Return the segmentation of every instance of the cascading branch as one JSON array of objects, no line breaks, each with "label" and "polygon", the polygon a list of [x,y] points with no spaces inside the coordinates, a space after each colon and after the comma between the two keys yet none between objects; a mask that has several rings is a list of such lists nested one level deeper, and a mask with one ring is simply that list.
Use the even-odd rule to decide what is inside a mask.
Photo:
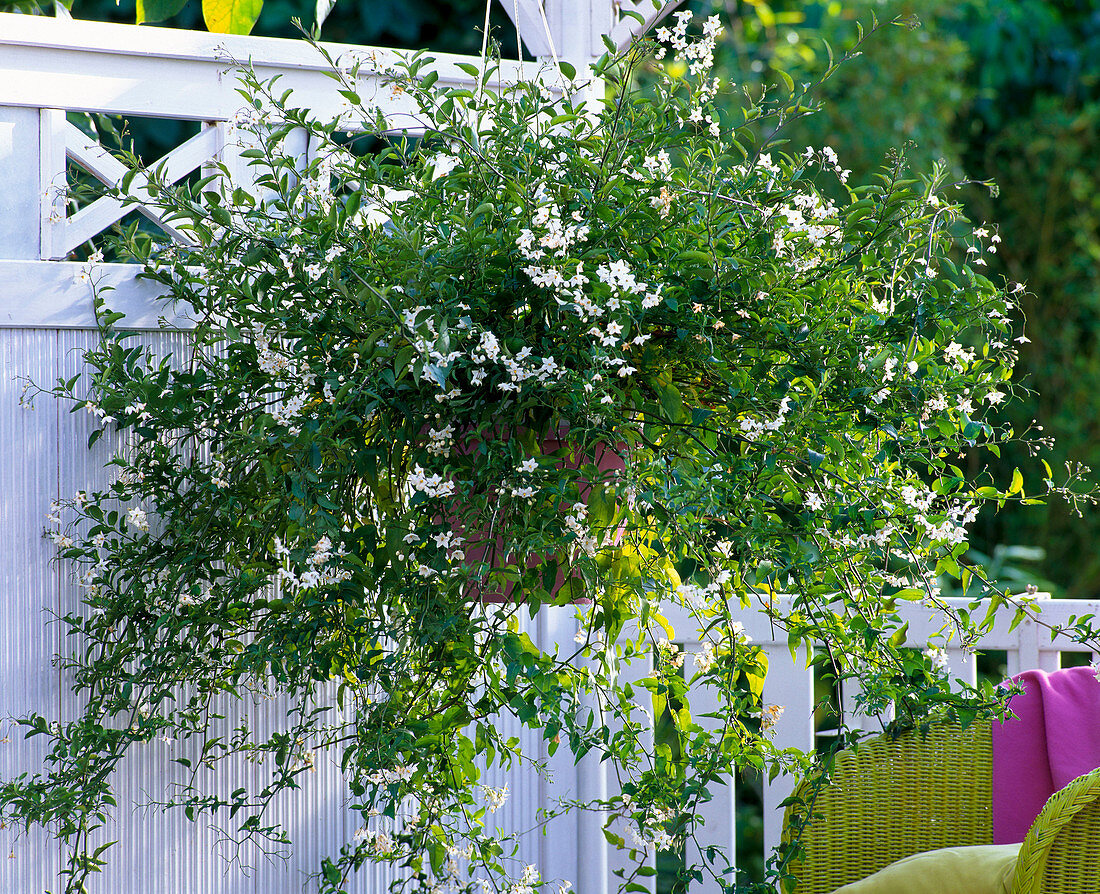
[{"label": "cascading branch", "polygon": [[[436,88],[429,57],[412,55],[388,84],[416,100],[415,136],[399,133],[356,93],[358,62],[332,70],[348,106],[339,119],[322,122],[246,70],[238,127],[254,183],[227,184],[227,172],[158,196],[192,246],[160,245],[136,232],[127,248],[196,323],[188,356],[161,357],[135,340],[101,293],[102,345],[86,355],[87,371],[55,392],[97,416],[101,433],[125,433],[107,485],[56,508],[49,527],[84,596],[64,620],[87,646],[65,660],[88,708],[74,721],[24,720],[52,742],[46,768],[0,789],[4,817],[49,825],[70,844],[69,890],[77,892],[105,857],[90,844],[112,806],[111,771],[130,751],[162,738],[193,773],[168,801],[195,817],[208,814],[268,847],[285,841],[263,809],[309,770],[320,748],[336,748],[361,830],[319,868],[316,885],[333,894],[368,860],[407,866],[403,890],[532,892],[570,887],[510,861],[511,844],[485,823],[508,793],[484,788],[478,766],[533,761],[494,721],[509,712],[576,757],[599,752],[624,782],[605,803],[548,805],[554,810],[604,809],[608,836],[632,857],[623,888],[647,872],[647,854],[705,837],[694,820],[711,787],[742,769],[803,767],[809,757],[776,750],[768,734],[783,708],[761,701],[767,659],[743,632],[743,612],[766,610],[794,645],[813,643],[836,680],[860,685],[868,711],[893,702],[902,723],[948,708],[968,718],[997,705],[989,688],[951,693],[938,651],[950,638],[972,647],[1007,594],[974,600],[980,623],[939,600],[938,575],[981,576],[960,566],[968,525],[985,505],[1026,499],[1019,478],[1006,487],[965,472],[1014,434],[993,415],[1011,389],[1013,293],[983,277],[980,262],[995,236],[967,229],[937,176],[910,180],[897,160],[870,185],[852,187],[833,150],[770,145],[759,137],[804,111],[798,96],[758,101],[709,76],[717,22],[693,36],[684,12],[657,37],[676,57],[656,64],[647,44],[596,66],[608,98],[581,106],[571,70],[508,86],[488,64],[475,91]],[[228,737],[207,720],[232,696],[255,692],[284,697],[287,726],[267,735],[244,725]],[[518,628],[520,616],[574,603],[577,640],[544,653]],[[941,639],[907,644],[895,607],[914,598],[944,611]],[[212,769],[242,757],[268,772],[262,789],[218,796]],[[688,667],[664,615],[688,612],[706,645]],[[722,710],[702,725],[690,712],[692,686],[716,690]],[[619,675],[627,663],[652,659],[645,706]],[[293,128],[307,128],[316,151],[303,169],[285,142]],[[707,865],[686,866],[682,877],[733,879],[716,851]],[[647,733],[667,708],[678,753]]]}]

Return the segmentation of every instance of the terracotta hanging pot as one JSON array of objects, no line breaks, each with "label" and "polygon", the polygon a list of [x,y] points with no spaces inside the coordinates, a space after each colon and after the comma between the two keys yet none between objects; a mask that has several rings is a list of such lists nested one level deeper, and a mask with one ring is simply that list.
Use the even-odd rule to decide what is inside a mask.
[{"label": "terracotta hanging pot", "polygon": [[[608,483],[626,469],[622,453],[626,446],[620,443],[612,447],[599,443],[588,453],[580,454],[570,448],[566,427],[543,438],[538,444],[543,457],[567,451],[554,468],[579,470],[586,466],[595,466],[599,475],[598,481],[590,481],[582,476],[577,481],[579,503],[587,505],[594,486]],[[503,537],[483,528],[472,532],[464,527],[457,514],[449,519],[452,530],[467,543],[463,563],[471,568],[487,567],[494,571],[506,567],[533,570],[556,558],[561,562],[562,556],[531,555],[523,562],[513,553],[505,555]],[[502,587],[496,582],[470,581],[466,586],[466,595],[473,600],[489,603],[508,603],[524,600],[515,594],[516,583],[509,582]],[[550,588],[551,600],[562,604],[591,602],[588,596],[556,599],[566,584],[566,569],[558,567],[554,584]],[[471,439],[459,444],[459,452],[468,455],[475,453],[481,443],[481,439]],[[613,543],[619,543],[624,532],[621,526],[615,533]],[[573,573],[569,578],[579,580],[579,574]],[[496,493],[491,498],[500,498]]]}]

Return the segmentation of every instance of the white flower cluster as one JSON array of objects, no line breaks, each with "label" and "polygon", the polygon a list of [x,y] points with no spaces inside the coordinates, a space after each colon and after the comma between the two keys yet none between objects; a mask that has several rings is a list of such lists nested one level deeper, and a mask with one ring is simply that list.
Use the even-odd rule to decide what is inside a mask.
[{"label": "white flower cluster", "polygon": [[707,673],[714,668],[717,662],[716,649],[714,643],[709,640],[701,644],[701,650],[694,655],[693,662],[697,670],[701,673]]},{"label": "white flower cluster", "polygon": [[943,649],[938,647],[930,646],[924,650],[922,654],[929,659],[934,669],[938,671],[945,671],[948,666],[948,653]]},{"label": "white flower cluster", "polygon": [[226,476],[227,470],[224,461],[221,457],[216,456],[212,458],[211,469],[211,482],[216,487],[220,489],[225,489],[229,487],[229,482]]},{"label": "white flower cluster", "polygon": [[370,782],[376,785],[386,785],[407,782],[412,779],[416,768],[405,765],[398,765],[392,768],[374,771],[367,777]]},{"label": "white flower cluster", "polygon": [[291,549],[278,537],[274,537],[273,552],[280,565],[277,580],[294,591],[327,586],[350,579],[351,573],[348,569],[327,568],[333,561],[347,555],[343,545],[334,551],[330,538],[323,535],[312,548],[306,559],[306,569],[298,573],[292,566]]},{"label": "white flower cluster", "polygon": [[292,355],[289,349],[282,349],[282,339],[261,327],[256,327],[253,337],[257,353],[257,364],[260,370],[270,376],[277,390],[282,391],[282,399],[275,402],[270,408],[271,414],[278,424],[286,426],[291,436],[296,436],[301,430],[297,420],[310,398],[310,391],[316,380],[308,365]]},{"label": "white flower cluster", "polygon": [[[663,827],[675,817],[671,809],[653,805],[641,820],[641,829],[636,822],[628,822],[627,831],[631,840],[631,846],[635,849],[644,851],[657,850],[670,850],[678,844],[678,840]],[[624,804],[629,806],[629,799],[624,795]]]},{"label": "white flower cluster", "polygon": [[437,547],[445,551],[447,560],[452,562],[463,558],[465,554],[463,547],[464,539],[453,532],[441,532],[434,535],[432,535]]},{"label": "white flower cluster", "polygon": [[674,670],[678,670],[683,667],[684,659],[684,654],[677,644],[664,640],[657,642],[657,656],[659,665],[668,667]]},{"label": "white flower cluster", "polygon": [[790,411],[791,397],[785,397],[781,400],[778,414],[769,420],[762,422],[752,417],[746,417],[741,420],[739,426],[746,439],[754,442],[766,432],[776,432],[783,426]]},{"label": "white flower cluster", "polygon": [[380,857],[392,854],[395,849],[395,843],[390,834],[382,830],[376,830],[363,826],[356,830],[353,837],[354,842],[357,846],[364,847],[371,855]]},{"label": "white flower cluster", "polygon": [[716,582],[703,586],[685,581],[675,588],[675,594],[682,604],[694,612],[703,612],[710,603],[710,597],[720,595],[721,587]]},{"label": "white flower cluster", "polygon": [[[933,540],[946,542],[953,546],[963,542],[966,538],[966,527],[976,519],[981,505],[964,502],[951,503],[941,510],[942,520],[938,522],[930,520],[927,514],[931,511],[936,500],[936,494],[932,491],[906,484],[899,490],[904,505],[917,510],[913,517],[914,523],[920,526],[924,535]],[[876,541],[880,545],[885,545],[886,539],[895,532],[893,525],[889,523],[880,530]]]},{"label": "white flower cluster", "polygon": [[[572,246],[586,241],[591,228],[583,222],[583,217],[579,211],[572,212],[573,223],[563,222],[560,207],[551,201],[539,207],[532,218],[532,229],[522,229],[517,244],[521,254],[528,260],[537,261],[546,257],[548,253],[560,258],[565,257]],[[540,189],[537,198],[545,200],[546,196],[544,189]],[[537,237],[535,231],[541,231]]]},{"label": "white flower cluster", "polygon": [[90,413],[100,418],[104,424],[115,422],[115,417],[108,415],[104,409],[92,401],[87,401],[84,405],[85,409]]},{"label": "white flower cluster", "polygon": [[[527,261],[540,262],[549,255],[564,259],[570,247],[587,239],[589,230],[578,210],[573,212],[574,223],[562,223],[559,206],[551,203],[539,208],[532,220],[533,229],[523,228],[517,240],[517,250]],[[585,293],[584,288],[590,281],[580,263],[568,276],[556,266],[530,263],[523,270],[536,286],[553,291],[559,304],[574,304],[585,320],[592,319],[603,313]]]},{"label": "white flower cluster", "polygon": [[965,349],[959,344],[952,341],[944,350],[944,356],[946,360],[952,364],[956,372],[962,374],[975,359],[975,352],[971,349]]},{"label": "white flower cluster", "polygon": [[[231,134],[236,130],[244,130],[255,133],[259,133],[265,122],[265,114],[260,110],[250,105],[237,110],[229,121],[229,133]],[[252,148],[238,138],[237,145],[241,147]]]},{"label": "white flower cluster", "polygon": [[413,492],[421,492],[430,498],[450,496],[455,493],[455,486],[452,481],[444,479],[442,475],[427,473],[421,466],[416,465],[408,480],[408,485]]},{"label": "white flower cluster", "polygon": [[841,168],[836,151],[828,146],[824,146],[819,153],[809,146],[804,151],[804,157],[807,164],[818,160],[827,169],[833,171],[842,183],[846,183],[852,171]]},{"label": "white flower cluster", "polygon": [[534,894],[534,885],[538,884],[540,880],[540,874],[537,868],[533,865],[527,865],[524,870],[519,880],[511,885],[508,889],[508,894]]},{"label": "white flower cluster", "polygon": [[574,505],[563,521],[566,529],[575,535],[577,545],[581,552],[590,557],[595,557],[600,544],[587,525],[587,506],[581,503]]},{"label": "white flower cluster", "polygon": [[445,456],[450,453],[454,445],[454,425],[448,424],[439,429],[430,428],[428,433],[429,435],[429,442],[427,446],[428,453],[434,456]]},{"label": "white flower cluster", "polygon": [[919,489],[911,485],[903,485],[900,491],[901,498],[905,504],[923,511],[930,509],[936,497],[935,493],[929,490]]},{"label": "white flower cluster", "polygon": [[916,521],[923,526],[925,535],[935,541],[941,541],[954,546],[964,542],[967,538],[967,528],[976,518],[980,509],[980,505],[960,503],[949,508],[941,522],[937,523],[931,521],[921,513],[916,516]]},{"label": "white flower cluster", "polygon": [[672,168],[670,156],[666,150],[660,149],[656,155],[652,156],[647,156],[642,163],[642,166],[651,178],[666,178],[671,174]]},{"label": "white flower cluster", "polygon": [[842,230],[836,222],[837,209],[831,200],[824,200],[814,192],[795,194],[789,202],[779,206],[776,213],[783,219],[786,225],[786,232],[777,232],[774,237],[774,248],[778,254],[789,254],[788,243],[799,238],[805,239],[815,248],[824,248],[834,236],[839,238]]},{"label": "white flower cluster", "polygon": [[74,546],[74,540],[70,535],[66,534],[59,530],[49,531],[49,536],[52,542],[60,549],[68,549]]},{"label": "white flower cluster", "polygon": [[702,38],[693,41],[687,37],[687,29],[694,15],[686,10],[675,13],[675,23],[671,28],[663,27],[657,29],[656,36],[658,41],[669,46],[676,54],[677,59],[687,64],[692,75],[698,77],[710,71],[714,64],[714,51],[717,39],[724,30],[717,16],[711,16],[704,22]]},{"label": "white flower cluster", "polygon": [[[502,366],[509,379],[496,385],[499,389],[506,392],[520,392],[523,383],[532,380],[545,384],[560,380],[568,373],[553,357],[535,358],[531,347],[522,347],[513,353],[508,350],[491,330],[479,330],[471,326],[466,318],[460,319],[453,327],[449,327],[441,334],[436,321],[426,306],[416,306],[402,311],[402,321],[409,331],[409,341],[426,365],[421,377],[443,388],[443,383],[439,376],[439,370],[448,370],[465,357],[474,368],[469,374],[472,385],[480,385],[489,375],[488,366]],[[463,330],[465,339],[474,341],[465,351],[454,348],[455,333]],[[457,397],[462,393],[458,387],[435,397],[440,402]],[[450,445],[441,440],[437,445],[441,456]]]},{"label": "white flower cluster", "polygon": [[484,786],[483,791],[486,807],[491,812],[495,812],[501,808],[506,803],[509,793],[508,786],[505,785],[499,788]]}]

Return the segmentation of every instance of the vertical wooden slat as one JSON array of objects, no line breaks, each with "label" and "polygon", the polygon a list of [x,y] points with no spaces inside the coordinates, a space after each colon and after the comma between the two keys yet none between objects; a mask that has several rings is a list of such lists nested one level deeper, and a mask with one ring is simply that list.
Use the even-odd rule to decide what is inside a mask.
[{"label": "vertical wooden slat", "polygon": [[309,160],[310,136],[308,129],[298,127],[291,130],[283,140],[281,151],[294,160],[295,171],[300,175],[304,172]]},{"label": "vertical wooden slat", "polygon": [[[720,872],[724,867],[719,864],[708,864],[702,849],[708,846],[719,846],[733,866],[737,864],[736,835],[736,781],[731,777],[725,785],[713,785],[711,791],[712,799],[698,808],[704,820],[696,832],[696,840],[687,842],[685,857],[687,864],[702,864],[704,868],[704,880],[692,886],[690,894],[719,894],[722,885],[707,871]],[[694,722],[706,729],[720,731],[723,726],[723,702],[714,686],[698,683],[690,691],[690,702]],[[690,680],[697,669],[693,659],[704,650],[699,642],[685,644],[685,676]],[[727,875],[724,880],[730,883],[734,879]]]},{"label": "vertical wooden slat", "polygon": [[[578,842],[578,866],[575,886],[579,893],[591,891],[595,894],[607,894],[610,869],[610,850],[603,833],[603,827],[606,817],[602,811],[584,810],[577,813],[575,832]],[[577,795],[582,802],[605,800],[608,794],[608,763],[600,761],[600,755],[591,750],[576,764]]]},{"label": "vertical wooden slat", "polygon": [[56,260],[64,258],[63,236],[65,228],[68,184],[66,176],[65,111],[57,109],[41,109],[39,160],[40,165],[39,182],[43,191],[40,218],[40,255],[41,259]]},{"label": "vertical wooden slat", "polygon": [[952,680],[958,678],[972,686],[977,684],[977,665],[976,654],[958,649],[948,649],[948,661],[949,675]]},{"label": "vertical wooden slat", "polygon": [[[555,818],[548,826],[546,835],[540,835],[539,865],[544,879],[560,884],[568,881],[579,892],[580,867],[585,849],[578,834],[579,818],[575,811]],[[573,654],[577,647],[574,641],[577,625],[572,607],[546,607],[539,613],[536,643],[543,651],[563,659]],[[548,757],[549,777],[541,782],[543,802],[547,807],[555,807],[559,799],[571,800],[579,797],[579,772],[574,764],[568,744],[564,741],[554,755]],[[599,842],[584,844],[606,847],[601,833]]]},{"label": "vertical wooden slat", "polygon": [[[652,700],[649,691],[638,685],[639,681],[651,675],[654,668],[653,657],[648,653],[634,656],[629,664],[621,663],[616,682],[621,687],[632,686],[637,707],[636,719],[642,723],[645,716],[653,718],[639,734],[642,747],[652,752],[654,742],[656,717],[652,717]],[[629,852],[605,845],[607,853],[607,891],[617,891],[620,883],[616,872],[631,873],[638,867],[638,861],[629,859]],[[606,797],[613,800],[623,794],[617,775],[609,769],[605,771],[606,783]],[[655,890],[656,876],[640,876],[634,879],[634,884],[651,892]],[[650,850],[644,860],[646,866],[655,867],[656,854]],[[622,725],[611,722],[611,730],[613,735],[622,731]],[[631,840],[628,834],[627,838],[628,846]],[[610,760],[603,767],[609,767]]]},{"label": "vertical wooden slat", "polygon": [[1018,644],[1018,657],[1022,670],[1038,668],[1040,664],[1039,646],[1035,622],[1028,618],[1022,621],[1016,629]]},{"label": "vertical wooden slat", "polygon": [[[0,777],[7,781],[21,774],[40,771],[47,744],[43,736],[25,739],[24,730],[8,720],[37,712],[55,721],[61,691],[52,660],[58,650],[60,630],[53,618],[58,610],[58,569],[51,562],[57,551],[44,535],[51,502],[57,499],[58,428],[56,407],[49,395],[38,395],[33,410],[20,405],[25,379],[48,388],[56,376],[56,334],[47,330],[0,330],[0,495],[0,529],[4,532],[0,553]],[[18,894],[58,890],[58,847],[41,828],[22,835],[17,827],[0,827],[0,891]]]},{"label": "vertical wooden slat", "polygon": [[[769,662],[769,671],[764,688],[765,703],[781,705],[783,712],[774,728],[774,743],[781,748],[797,748],[806,752],[814,747],[814,689],[812,668],[807,667],[808,659],[799,651],[797,662],[792,662],[786,643],[763,643]],[[765,778],[763,789],[765,854],[780,844],[784,810],[779,805],[793,790],[796,781],[790,777],[780,775],[770,782]]]}]

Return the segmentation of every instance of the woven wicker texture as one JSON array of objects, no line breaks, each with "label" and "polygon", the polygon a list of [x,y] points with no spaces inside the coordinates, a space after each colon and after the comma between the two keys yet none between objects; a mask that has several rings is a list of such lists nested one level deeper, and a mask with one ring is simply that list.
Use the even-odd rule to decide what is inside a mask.
[{"label": "woven wicker texture", "polygon": [[1050,798],[1033,824],[1022,847],[1013,884],[1014,894],[1100,894],[1100,768],[1077,779]]},{"label": "woven wicker texture", "polygon": [[[813,808],[816,817],[803,832],[804,858],[793,870],[798,880],[797,894],[827,894],[842,885],[864,877],[905,856],[942,847],[992,843],[991,796],[991,742],[989,722],[978,721],[962,732],[957,724],[939,724],[925,734],[915,730],[894,739],[881,736],[838,755],[830,784],[820,790]],[[809,796],[810,787],[806,782],[798,790],[799,797]]]}]

